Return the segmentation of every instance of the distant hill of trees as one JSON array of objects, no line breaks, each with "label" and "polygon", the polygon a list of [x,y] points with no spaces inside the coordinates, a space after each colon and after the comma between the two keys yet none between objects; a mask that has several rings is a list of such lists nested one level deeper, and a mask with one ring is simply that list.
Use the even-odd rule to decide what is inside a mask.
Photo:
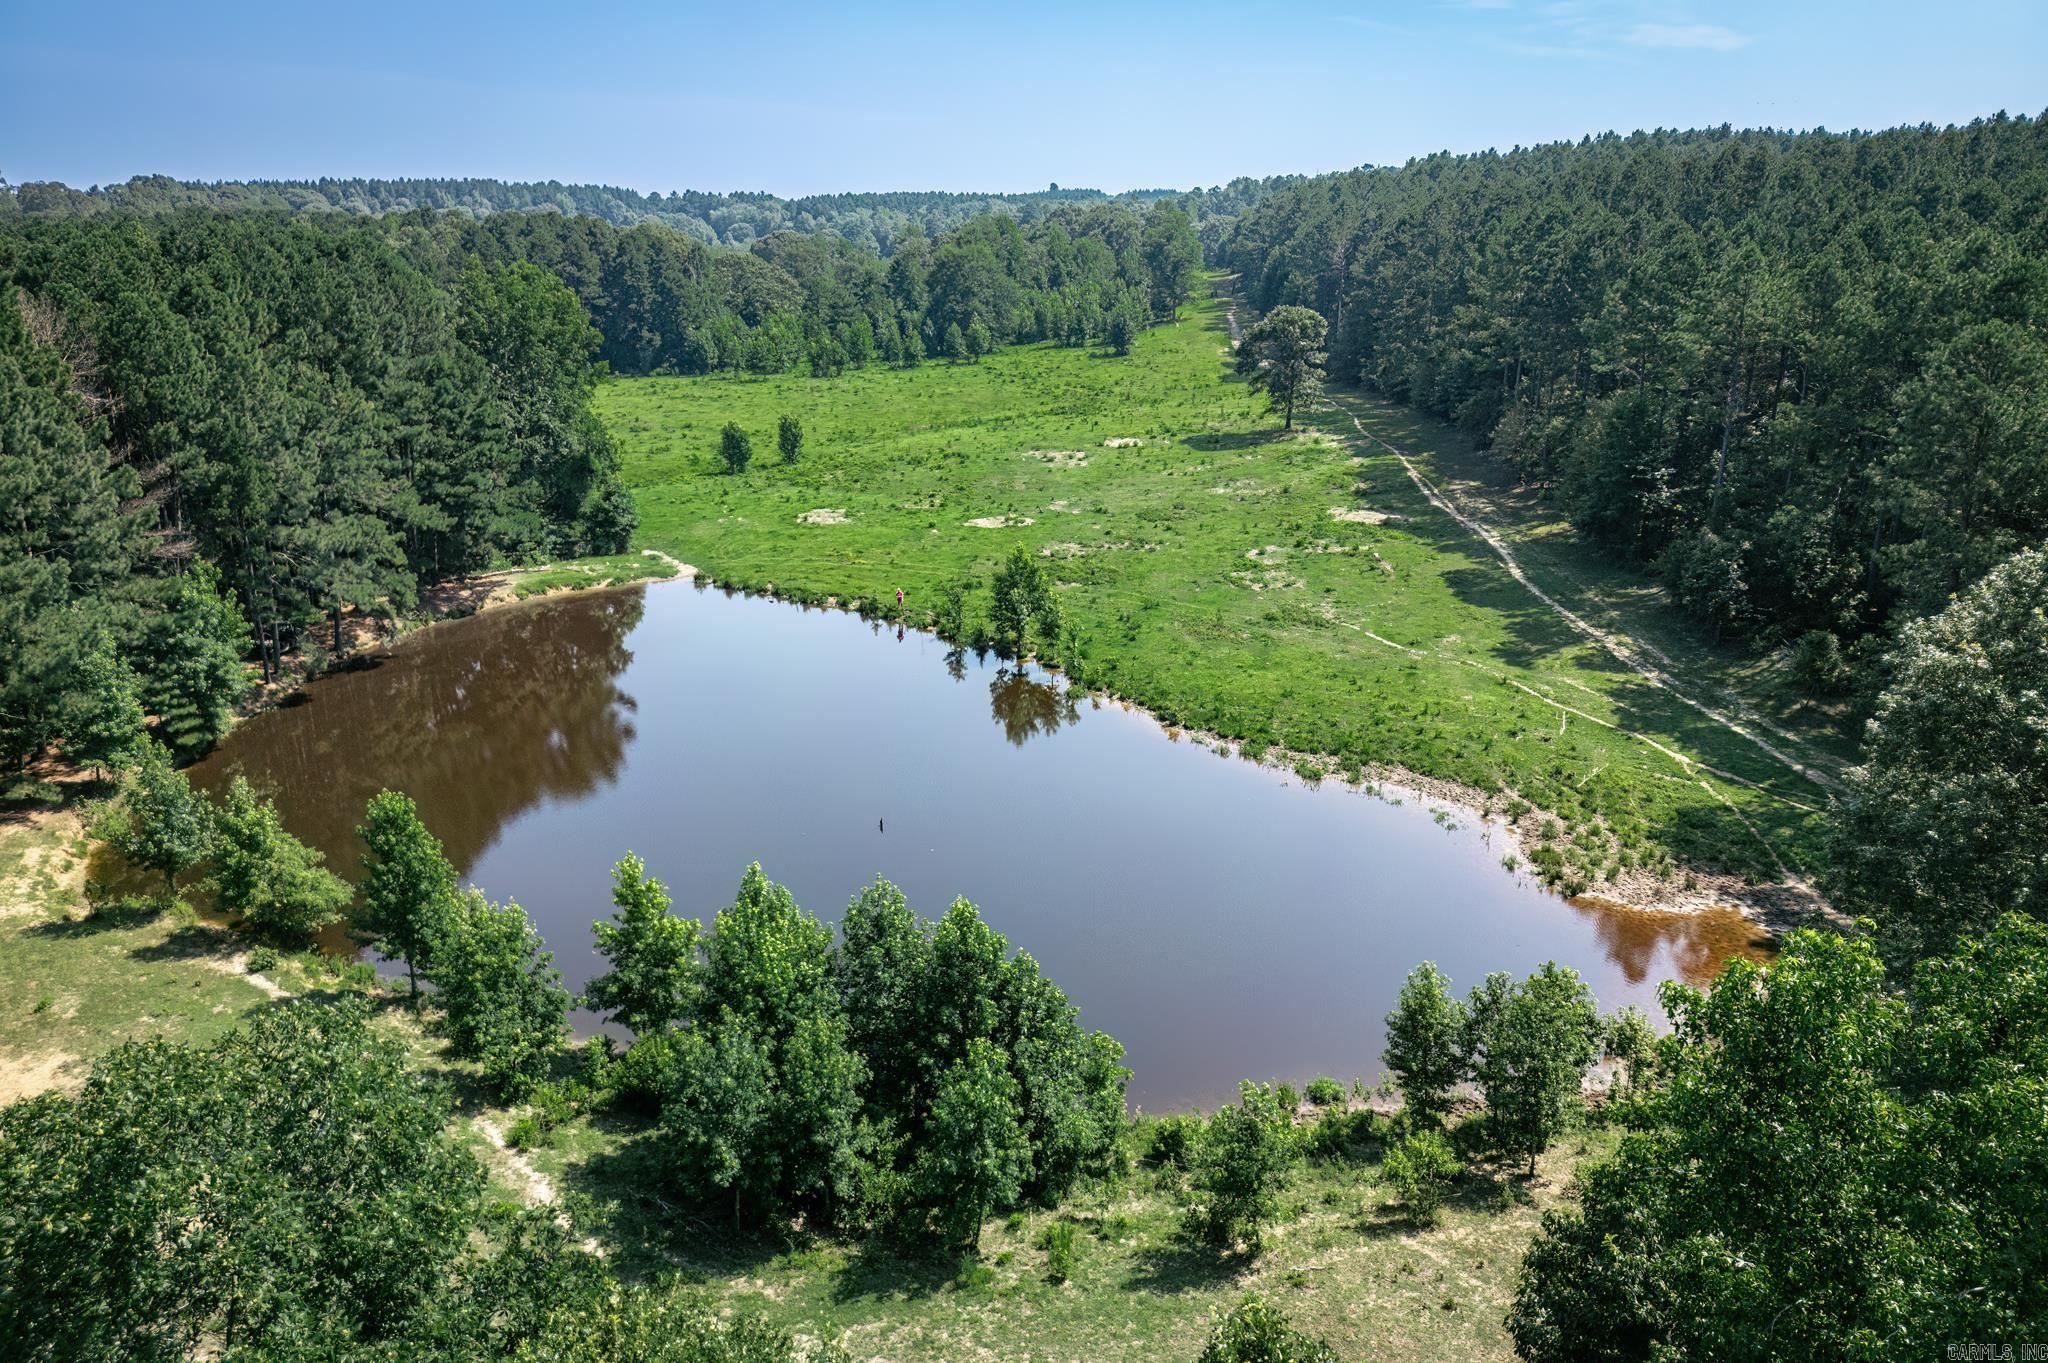
[{"label": "distant hill of trees", "polygon": [[788,199],[764,192],[647,194],[614,186],[472,179],[339,179],[196,182],[149,174],[111,185],[78,190],[55,181],[0,187],[0,216],[17,213],[34,218],[110,217],[159,214],[195,209],[316,215],[332,213],[372,216],[425,209],[482,218],[493,214],[543,212],[597,218],[622,228],[658,222],[707,244],[743,247],[779,231],[831,233],[885,257],[910,235],[938,236],[984,214],[1002,213],[1030,223],[1066,206],[1118,203],[1141,207],[1165,198],[1179,199],[1195,224],[1227,221],[1294,177],[1242,178],[1205,190],[1143,189],[1112,196],[1098,190],[1059,188],[1026,193],[922,191],[817,195]]},{"label": "distant hill of trees", "polygon": [[1939,608],[2005,557],[2048,536],[2048,122],[2003,116],[1962,126],[1852,133],[1707,130],[1619,135],[1326,176],[1281,188],[1235,222],[1219,252],[1258,309],[1305,304],[1328,318],[1331,372],[1458,423],[1532,484],[1547,488],[1581,531],[1622,558],[1657,568],[1676,600],[1718,632],[1797,642],[1817,689],[1849,679],[1839,646]]}]

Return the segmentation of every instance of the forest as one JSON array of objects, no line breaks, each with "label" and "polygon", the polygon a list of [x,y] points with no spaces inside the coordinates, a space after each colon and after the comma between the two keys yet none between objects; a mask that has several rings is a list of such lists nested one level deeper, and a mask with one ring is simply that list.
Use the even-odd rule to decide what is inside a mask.
[{"label": "forest", "polygon": [[0,234],[0,467],[9,514],[0,539],[0,749],[17,765],[55,737],[114,727],[139,699],[182,752],[202,751],[220,734],[244,690],[242,657],[255,656],[266,679],[304,626],[330,615],[338,653],[343,605],[402,612],[425,584],[504,560],[620,549],[635,523],[609,436],[590,409],[599,340],[572,292],[531,264],[470,265],[438,282],[407,261],[370,225],[330,230],[259,217],[184,217],[116,222],[40,224]]},{"label": "forest", "polygon": [[1171,196],[1179,201],[1206,238],[1260,198],[1299,177],[1237,178],[1226,185],[1188,191],[1138,190],[1111,196],[1095,190],[1051,188],[1041,192],[985,194],[945,192],[845,193],[783,198],[767,193],[711,193],[687,190],[653,195],[614,186],[506,182],[486,179],[336,179],[199,183],[154,174],[81,191],[56,182],[0,183],[0,217],[117,217],[193,210],[278,212],[312,217],[330,213],[365,215],[445,210],[478,219],[495,213],[547,212],[594,217],[621,228],[657,222],[705,244],[745,247],[779,231],[829,234],[886,258],[907,238],[940,236],[979,216],[998,212],[1030,223],[1063,207],[1114,204],[1138,208]]},{"label": "forest", "polygon": [[2048,124],[2003,115],[1962,126],[1852,134],[1714,130],[1617,135],[1326,176],[1279,190],[1233,225],[1219,251],[1257,308],[1304,304],[1328,319],[1331,373],[1458,424],[1528,482],[1546,487],[1582,533],[1626,561],[1653,568],[1674,597],[1712,633],[1796,645],[1817,690],[1846,690],[1873,676],[1891,623],[1932,612],[2002,559],[2048,534],[2048,217]]}]

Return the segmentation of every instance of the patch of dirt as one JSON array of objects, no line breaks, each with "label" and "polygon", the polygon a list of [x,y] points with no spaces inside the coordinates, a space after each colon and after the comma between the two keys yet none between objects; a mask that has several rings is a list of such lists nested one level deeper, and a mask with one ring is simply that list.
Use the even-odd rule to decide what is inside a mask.
[{"label": "patch of dirt", "polygon": [[811,510],[801,514],[796,518],[799,524],[818,526],[843,524],[848,523],[849,518],[844,508],[821,508]]},{"label": "patch of dirt", "polygon": [[699,573],[695,567],[684,562],[661,550],[649,548],[641,551],[642,556],[653,558],[666,563],[676,569],[677,577],[685,579],[694,579]]},{"label": "patch of dirt", "polygon": [[1071,468],[1085,466],[1088,462],[1088,455],[1085,451],[1034,450],[1026,451],[1027,456],[1045,463],[1055,468]]},{"label": "patch of dirt", "polygon": [[473,1122],[500,1157],[498,1161],[509,1171],[523,1201],[529,1205],[540,1206],[553,1205],[556,1200],[556,1191],[551,1179],[533,1166],[522,1151],[515,1150],[508,1145],[503,1130],[492,1119],[479,1116]]},{"label": "patch of dirt", "polygon": [[1343,522],[1378,524],[1401,521],[1405,518],[1397,514],[1362,508],[1331,507],[1330,514],[1332,519]]},{"label": "patch of dirt", "polygon": [[1103,447],[1113,449],[1137,447],[1142,445],[1142,439],[1134,437],[1113,437],[1103,440]]},{"label": "patch of dirt", "polygon": [[1028,526],[1036,523],[1032,517],[1012,515],[982,517],[963,522],[966,526],[976,528],[1010,528]]},{"label": "patch of dirt", "polygon": [[248,970],[248,952],[236,952],[232,956],[209,958],[206,963],[209,967],[226,974],[239,976],[271,998],[278,999],[291,997],[291,992],[264,975]]},{"label": "patch of dirt", "polygon": [[22,1055],[11,1053],[0,1054],[0,1107],[54,1089],[69,1089],[79,1082],[79,1077],[66,1073],[80,1059],[60,1050]]}]

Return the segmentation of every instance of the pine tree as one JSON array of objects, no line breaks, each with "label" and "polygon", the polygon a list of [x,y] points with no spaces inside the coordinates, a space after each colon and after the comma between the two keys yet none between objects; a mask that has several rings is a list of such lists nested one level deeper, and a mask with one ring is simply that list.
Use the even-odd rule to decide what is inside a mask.
[{"label": "pine tree", "polygon": [[179,754],[200,753],[216,741],[230,725],[233,708],[248,688],[248,675],[241,660],[241,648],[250,631],[239,607],[222,586],[220,574],[211,563],[199,559],[182,578],[168,614],[162,619],[156,664],[147,674],[145,688],[150,706],[158,715],[164,737]]}]

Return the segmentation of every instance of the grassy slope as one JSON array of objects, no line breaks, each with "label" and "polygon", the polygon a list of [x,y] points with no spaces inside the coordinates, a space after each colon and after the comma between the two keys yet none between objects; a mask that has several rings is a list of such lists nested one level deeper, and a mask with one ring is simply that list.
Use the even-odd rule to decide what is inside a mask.
[{"label": "grassy slope", "polygon": [[12,808],[0,813],[0,1101],[81,1078],[88,1060],[117,1042],[167,1035],[203,1042],[234,1024],[267,999],[263,991],[231,966],[224,934],[179,916],[114,912],[85,920],[80,899],[86,849],[75,814],[47,808]]},{"label": "grassy slope", "polygon": [[[678,1270],[703,1283],[719,1305],[766,1317],[796,1332],[842,1339],[857,1358],[954,1363],[966,1359],[1145,1361],[1196,1358],[1214,1315],[1251,1290],[1273,1297],[1296,1323],[1328,1338],[1342,1358],[1512,1358],[1503,1324],[1518,1264],[1545,1210],[1561,1201],[1577,1162],[1611,1151],[1617,1133],[1597,1126],[1568,1136],[1543,1157],[1535,1180],[1482,1163],[1459,1183],[1438,1226],[1417,1229],[1389,1204],[1374,1151],[1355,1161],[1303,1163],[1291,1175],[1280,1224],[1253,1265],[1187,1246],[1177,1232],[1187,1197],[1183,1175],[1140,1169],[1112,1194],[1085,1194],[1057,1213],[1039,1212],[987,1223],[980,1271],[969,1276],[945,1258],[905,1258],[834,1241],[740,1239],[657,1198],[660,1178],[635,1129],[602,1119],[575,1122],[527,1158],[559,1187],[582,1232],[595,1235],[623,1271]],[[1068,1284],[1050,1282],[1039,1235],[1055,1219],[1074,1220],[1081,1233],[1081,1264]]]},{"label": "grassy slope", "polygon": [[[1644,681],[1569,627],[1511,578],[1487,546],[1430,505],[1384,449],[1324,432],[1280,433],[1230,369],[1221,303],[1204,299],[1179,325],[1152,329],[1127,359],[1041,346],[1011,348],[978,365],[928,364],[914,371],[871,369],[824,381],[792,376],[623,379],[604,386],[599,406],[621,445],[642,518],[640,541],[692,562],[721,581],[844,600],[887,601],[904,585],[916,621],[948,582],[986,578],[1013,543],[1051,553],[1067,617],[1083,634],[1087,677],[1185,724],[1330,757],[1347,769],[1384,763],[1491,791],[1510,790],[1559,816],[1590,881],[1663,858],[1767,879],[1816,867],[1823,794],[1736,736]],[[1563,537],[1551,537],[1540,568],[1613,584],[1614,571]],[[730,419],[754,434],[756,465],[738,478],[715,470],[717,431]],[[783,411],[805,421],[807,449],[794,468],[775,463],[773,432]],[[1630,735],[1637,733],[1765,788],[1700,777]],[[1689,640],[1685,658],[1740,686],[1739,662]],[[1339,506],[1400,516],[1380,525],[1332,518]],[[1515,683],[1620,727],[1612,729],[1569,716]],[[984,517],[1031,518],[1034,523],[987,530],[966,523]],[[846,524],[802,524],[810,510],[844,511]],[[1142,437],[1140,448],[1105,449],[1110,437]],[[1616,598],[1611,611],[1633,618],[1641,603]],[[1333,411],[1319,416],[1330,431],[1351,431]],[[1033,452],[1085,454],[1085,465]]]}]

